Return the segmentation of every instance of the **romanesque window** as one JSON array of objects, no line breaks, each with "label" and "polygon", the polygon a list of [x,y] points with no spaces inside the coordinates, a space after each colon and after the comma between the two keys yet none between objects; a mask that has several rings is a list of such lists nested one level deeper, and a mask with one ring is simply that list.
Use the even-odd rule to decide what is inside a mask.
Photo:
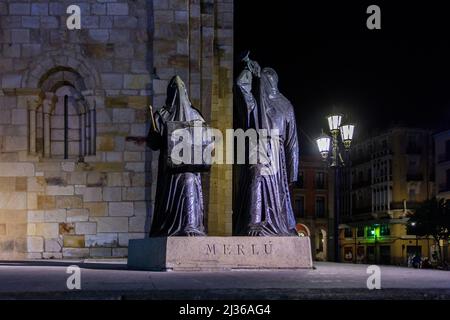
[{"label": "romanesque window", "polygon": [[51,137],[50,135],[51,156],[55,158],[62,158],[66,159],[84,155],[81,149],[80,118],[82,115],[80,108],[76,104],[75,100],[69,93],[66,87],[62,87],[58,91],[55,107],[51,115],[50,123]]},{"label": "romanesque window", "polygon": [[39,154],[45,158],[68,159],[76,159],[83,162],[84,156],[95,154],[96,119],[95,100],[88,101],[87,92],[82,78],[74,69],[65,67],[56,67],[44,74],[39,82],[39,87],[41,91],[41,100],[35,109],[30,108],[30,152]]}]

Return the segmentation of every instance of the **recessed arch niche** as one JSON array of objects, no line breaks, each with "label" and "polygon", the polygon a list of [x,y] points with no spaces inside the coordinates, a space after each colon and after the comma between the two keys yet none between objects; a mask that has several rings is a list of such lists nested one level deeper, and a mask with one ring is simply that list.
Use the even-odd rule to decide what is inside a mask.
[{"label": "recessed arch niche", "polygon": [[[74,69],[70,67],[60,66],[56,66],[43,73],[37,84],[40,91],[40,102],[36,108],[35,121],[30,121],[30,132],[36,131],[34,149],[30,152],[35,152],[41,155],[45,158],[68,159],[76,159],[83,162],[86,155],[95,155],[96,117],[95,99],[91,99],[84,94],[88,91],[82,76]],[[33,146],[32,142],[29,146]]]}]

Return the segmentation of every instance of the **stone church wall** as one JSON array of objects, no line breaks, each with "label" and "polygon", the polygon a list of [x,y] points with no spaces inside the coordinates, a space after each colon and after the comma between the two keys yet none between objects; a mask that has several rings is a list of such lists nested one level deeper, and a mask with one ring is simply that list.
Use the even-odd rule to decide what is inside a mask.
[{"label": "stone church wall", "polygon": [[[214,127],[223,129],[232,127],[233,4],[231,0],[124,0],[30,1],[11,0],[0,2],[0,259],[47,258],[120,257],[127,256],[128,239],[145,237],[150,227],[156,180],[157,155],[133,138],[145,136],[148,130],[148,103],[159,109],[163,104],[168,80],[178,73],[186,82],[192,101]],[[214,166],[212,172],[204,177],[208,210],[208,230],[210,234],[231,234],[231,166]],[[71,3],[81,7],[81,30],[68,30],[66,26],[66,9]]]}]

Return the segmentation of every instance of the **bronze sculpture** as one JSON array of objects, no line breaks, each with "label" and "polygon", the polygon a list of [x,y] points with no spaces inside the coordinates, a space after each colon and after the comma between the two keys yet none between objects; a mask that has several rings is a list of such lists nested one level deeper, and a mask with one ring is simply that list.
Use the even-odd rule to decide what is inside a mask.
[{"label": "bronze sculpture", "polygon": [[279,136],[269,136],[272,141],[278,142],[279,148],[272,150],[272,160],[278,161],[279,169],[270,174],[261,174],[268,164],[246,164],[241,173],[237,199],[233,220],[233,235],[262,236],[296,236],[296,224],[290,198],[289,185],[297,180],[299,158],[296,123],[293,106],[278,90],[278,76],[272,68],[264,68],[262,72],[257,62],[250,60],[247,55],[244,59],[246,66],[237,79],[237,86],[242,102],[240,107],[245,119],[242,126],[246,129],[278,129]]},{"label": "bronze sculpture", "polygon": [[157,185],[152,225],[150,232],[150,237],[177,236],[205,236],[203,221],[204,210],[201,177],[199,172],[191,171],[173,171],[168,164],[169,157],[167,123],[176,121],[181,122],[198,121],[205,122],[199,111],[193,107],[189,99],[184,82],[176,75],[170,82],[167,91],[166,105],[153,114],[152,124],[147,139],[147,144],[154,150],[160,150]]}]

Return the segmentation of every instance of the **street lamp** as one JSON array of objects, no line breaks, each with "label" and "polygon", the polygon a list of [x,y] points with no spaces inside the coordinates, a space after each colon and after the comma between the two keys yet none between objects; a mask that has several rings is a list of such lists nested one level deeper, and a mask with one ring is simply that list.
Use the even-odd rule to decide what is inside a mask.
[{"label": "street lamp", "polygon": [[378,263],[379,261],[379,255],[377,245],[377,235],[376,230],[378,225],[374,225],[372,229],[371,230],[371,234],[374,238],[374,246],[375,262]]},{"label": "street lamp", "polygon": [[339,128],[341,128],[341,138],[343,142],[345,148],[349,149],[351,145],[351,143],[353,136],[355,125],[351,124],[347,124],[349,125],[343,125]]},{"label": "street lamp", "polygon": [[418,238],[416,226],[417,225],[415,221],[411,222],[410,224],[414,229],[414,231],[416,239],[416,247],[415,252],[416,250],[416,255],[419,255],[418,248]]},{"label": "street lamp", "polygon": [[341,124],[342,119],[342,115],[338,114],[334,115],[331,115],[327,117],[328,122],[330,130],[331,131],[339,130],[339,128]]},{"label": "street lamp", "polygon": [[343,159],[341,153],[342,145],[345,152],[349,151],[353,137],[355,126],[354,124],[349,124],[341,125],[343,116],[340,114],[334,114],[327,117],[328,124],[331,137],[323,132],[316,140],[319,151],[325,161],[329,161],[329,165],[334,171],[335,178],[334,181],[334,210],[335,214],[334,221],[334,237],[335,261],[339,263],[339,227],[340,205],[339,201],[340,175],[340,168],[346,164]]},{"label": "street lamp", "polygon": [[323,133],[322,134],[318,139],[317,137],[317,143],[319,151],[324,159],[327,159],[330,150],[331,138],[327,135]]}]

